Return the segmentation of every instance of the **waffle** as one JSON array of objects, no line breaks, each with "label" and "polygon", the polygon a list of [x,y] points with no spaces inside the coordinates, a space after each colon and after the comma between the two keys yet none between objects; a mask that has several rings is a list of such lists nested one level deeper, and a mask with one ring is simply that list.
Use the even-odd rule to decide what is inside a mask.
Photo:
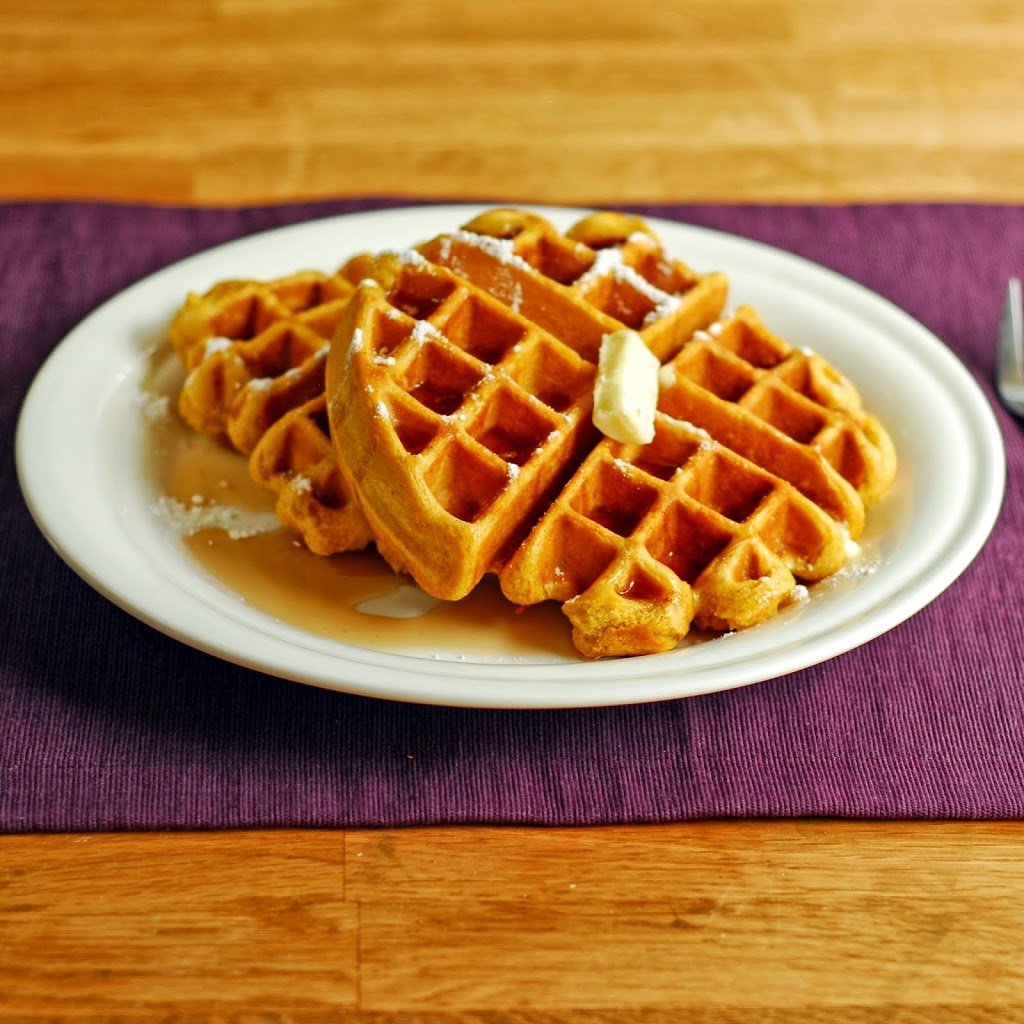
[{"label": "waffle", "polygon": [[696,330],[716,319],[724,304],[729,284],[722,273],[699,275],[683,263],[666,255],[656,235],[641,218],[610,212],[594,214],[578,222],[563,235],[542,217],[518,210],[501,209],[485,212],[454,233],[441,235],[419,248],[426,257],[457,272],[559,337],[573,337],[573,347],[595,363],[603,335],[624,327],[638,330],[645,343],[662,362],[674,355]]},{"label": "waffle", "polygon": [[329,432],[325,394],[321,394],[283,415],[266,431],[253,450],[249,462],[251,478],[277,495],[275,511],[280,522],[298,534],[311,552],[323,555],[359,550],[369,545],[373,538],[366,521],[338,469]]},{"label": "waffle", "polygon": [[272,423],[290,410],[322,393],[327,347],[341,314],[352,293],[365,257],[354,257],[333,277],[309,270],[270,282],[224,281],[203,295],[190,294],[170,326],[170,342],[190,372],[179,394],[179,412],[193,429],[226,440],[244,454],[251,451]]},{"label": "waffle", "polygon": [[342,320],[329,357],[327,373],[328,412],[338,462],[369,523],[381,553],[395,569],[409,573],[426,592],[443,599],[460,599],[515,546],[595,437],[590,421],[595,365],[557,337],[465,280],[411,251],[381,254],[371,265]]},{"label": "waffle", "polygon": [[863,528],[865,507],[882,498],[894,479],[897,461],[893,442],[878,420],[863,411],[860,396],[851,383],[809,348],[796,349],[769,331],[753,309],[743,306],[726,319],[697,332],[662,373],[661,410],[710,432],[716,439],[789,481],[843,524],[855,538]]},{"label": "waffle", "polygon": [[596,446],[528,538],[500,573],[501,589],[512,602],[526,606],[545,600],[559,601],[573,625],[573,642],[584,656],[627,655],[672,650],[688,632],[692,621],[704,629],[735,630],[767,620],[792,596],[797,580],[817,580],[839,569],[845,558],[845,532],[835,521],[788,483],[713,441],[706,432],[658,412],[654,440],[648,445],[626,445],[606,439]]},{"label": "waffle", "polygon": [[693,623],[706,630],[735,630],[766,621],[790,598],[798,580],[811,583],[838,570],[846,559],[848,542],[863,528],[865,506],[885,493],[895,475],[896,459],[891,440],[878,422],[862,411],[860,397],[851,384],[816,354],[791,347],[766,329],[753,309],[745,308],[697,333],[662,370],[655,439],[649,446],[629,446],[602,439],[501,573],[501,587],[509,599],[523,606],[550,599],[561,602],[578,649],[587,656],[651,653],[673,649]]}]

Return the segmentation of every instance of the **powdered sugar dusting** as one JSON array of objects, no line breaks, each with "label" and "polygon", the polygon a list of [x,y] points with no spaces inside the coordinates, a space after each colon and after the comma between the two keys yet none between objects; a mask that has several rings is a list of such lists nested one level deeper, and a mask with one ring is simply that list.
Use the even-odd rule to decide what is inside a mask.
[{"label": "powdered sugar dusting", "polygon": [[522,283],[508,273],[503,273],[500,278],[494,281],[494,295],[515,312],[520,312],[523,299]]},{"label": "powdered sugar dusting", "polygon": [[588,287],[600,279],[609,277],[619,282],[626,284],[651,301],[654,307],[644,319],[644,326],[648,326],[677,309],[681,301],[680,297],[666,292],[654,285],[645,278],[633,267],[624,261],[621,250],[617,248],[599,250],[591,267],[578,279],[577,284],[584,288]]},{"label": "powdered sugar dusting", "polygon": [[346,356],[346,360],[350,362],[355,355],[362,350],[364,342],[363,332],[361,328],[357,327],[353,330]]},{"label": "powdered sugar dusting", "polygon": [[392,256],[400,265],[420,267],[429,265],[428,262],[418,250],[405,248],[407,249],[390,249],[382,250],[381,255]]},{"label": "powdered sugar dusting", "polygon": [[167,496],[162,496],[151,507],[155,515],[179,536],[187,537],[206,529],[221,529],[232,539],[241,539],[272,531],[281,527],[274,513],[253,513],[237,507],[205,501],[200,495],[194,495],[188,504]]},{"label": "powdered sugar dusting", "polygon": [[715,442],[711,435],[705,430],[697,426],[689,421],[667,416],[665,417],[677,428],[700,440],[702,443],[701,447],[706,446],[713,447]]},{"label": "powdered sugar dusting", "polygon": [[859,544],[852,539],[845,525],[841,525],[844,547],[844,554],[847,559],[851,559],[860,554],[861,548]]},{"label": "powdered sugar dusting", "polygon": [[509,239],[501,239],[460,229],[450,235],[451,240],[479,249],[505,265],[532,272],[532,267],[516,253],[513,241]]},{"label": "powdered sugar dusting", "polygon": [[819,586],[832,583],[838,583],[844,580],[855,579],[872,576],[878,572],[879,566],[876,562],[859,564],[847,564],[825,579]]},{"label": "powdered sugar dusting", "polygon": [[145,419],[151,423],[166,422],[170,417],[170,397],[141,389],[134,396],[135,403],[140,409]]},{"label": "powdered sugar dusting", "polygon": [[222,336],[217,336],[207,339],[205,344],[203,358],[205,359],[217,352],[224,351],[230,348],[234,343],[232,339]]},{"label": "powdered sugar dusting", "polygon": [[428,321],[424,320],[417,320],[414,326],[410,336],[413,341],[418,344],[424,344],[432,341],[439,340],[442,336],[436,327]]}]

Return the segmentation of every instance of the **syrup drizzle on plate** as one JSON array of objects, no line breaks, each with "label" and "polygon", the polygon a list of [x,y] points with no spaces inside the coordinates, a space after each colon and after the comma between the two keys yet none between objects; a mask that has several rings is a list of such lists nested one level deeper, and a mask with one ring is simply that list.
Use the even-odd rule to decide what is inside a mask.
[{"label": "syrup drizzle on plate", "polygon": [[[156,502],[170,498],[170,521],[183,535],[183,546],[205,571],[249,605],[280,621],[320,636],[371,649],[397,653],[442,648],[480,657],[517,656],[579,660],[571,643],[570,626],[553,603],[519,610],[503,597],[495,578],[487,577],[461,602],[409,602],[411,579],[394,573],[373,550],[326,557],[311,554],[286,528],[265,529],[274,496],[251,481],[246,457],[212,438],[192,431],[180,420],[174,405],[184,371],[165,345],[153,353],[139,403],[146,420],[143,466]],[[225,528],[205,528],[189,532],[198,517],[190,511],[228,509],[236,537]],[[247,519],[254,524],[252,536],[241,536]],[[386,613],[359,610],[362,604]],[[182,511],[175,524],[173,509]]]}]

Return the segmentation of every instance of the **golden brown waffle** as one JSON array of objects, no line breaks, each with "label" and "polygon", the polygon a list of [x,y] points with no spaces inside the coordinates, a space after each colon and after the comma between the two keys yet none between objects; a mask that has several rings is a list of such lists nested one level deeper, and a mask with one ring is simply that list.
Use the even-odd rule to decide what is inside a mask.
[{"label": "golden brown waffle", "polygon": [[810,582],[836,571],[845,560],[843,529],[791,485],[715,442],[703,431],[659,412],[653,443],[639,447],[602,439],[501,573],[501,588],[511,601],[525,606],[549,599],[559,601],[573,625],[573,643],[586,656],[649,654],[674,648],[694,621],[703,628],[721,630],[743,628],[769,619],[793,593],[797,577]]},{"label": "golden brown waffle", "polygon": [[865,504],[877,500],[890,486],[896,471],[896,453],[884,428],[864,411],[854,386],[812,351],[795,349],[768,331],[752,309],[745,308],[697,333],[662,370],[655,440],[649,446],[624,446],[606,439],[600,443],[501,573],[502,590],[516,603],[531,604],[547,599],[560,601],[574,628],[574,643],[587,656],[648,653],[672,649],[686,633],[692,618],[700,627],[718,630],[742,628],[771,618],[792,593],[796,579],[810,582],[835,572],[845,562],[847,542],[863,528]]},{"label": "golden brown waffle", "polygon": [[724,305],[729,283],[722,273],[699,274],[665,253],[656,235],[642,219],[613,212],[598,213],[584,218],[562,235],[545,218],[519,210],[490,210],[467,223],[460,231],[441,235],[419,248],[429,259],[455,271],[561,338],[573,337],[573,348],[595,363],[603,335],[624,327],[635,329],[662,362],[674,355],[693,332],[715,320]]},{"label": "golden brown waffle", "polygon": [[366,521],[338,469],[329,432],[325,394],[321,394],[282,416],[265,433],[250,455],[250,474],[255,481],[278,494],[275,511],[282,524],[294,530],[313,553],[323,555],[359,550],[370,544],[373,538]]},{"label": "golden brown waffle", "polygon": [[662,372],[662,392],[658,406],[669,415],[691,422],[740,453],[790,481],[847,527],[854,538],[863,528],[864,507],[878,500],[888,489],[895,476],[897,461],[891,438],[877,420],[863,411],[860,396],[850,382],[810,349],[796,349],[768,330],[754,310],[743,306],[729,317],[696,334]]},{"label": "golden brown waffle", "polygon": [[341,322],[328,360],[327,391],[331,431],[343,475],[356,495],[384,557],[397,569],[409,573],[426,592],[446,600],[462,598],[518,542],[592,440],[592,391],[596,366],[563,341],[457,275],[411,252],[382,254],[374,261]]},{"label": "golden brown waffle", "polygon": [[333,277],[309,270],[270,282],[240,281],[221,282],[204,295],[190,295],[170,326],[170,341],[190,372],[179,395],[179,411],[186,422],[196,430],[229,440],[240,452],[250,452],[271,424],[287,411],[322,393],[326,350],[342,312],[353,291],[365,258],[356,256]]}]

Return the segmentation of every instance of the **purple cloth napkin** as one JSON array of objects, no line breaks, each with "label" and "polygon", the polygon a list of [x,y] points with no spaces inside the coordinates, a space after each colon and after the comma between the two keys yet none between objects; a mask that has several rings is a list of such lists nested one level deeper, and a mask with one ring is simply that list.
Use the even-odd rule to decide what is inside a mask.
[{"label": "purple cloth napkin", "polygon": [[[70,328],[104,299],[168,262],[229,238],[313,217],[389,205],[384,202],[338,202],[226,211],[80,204],[14,204],[0,207],[0,427],[4,438],[0,496],[0,608],[0,831],[176,827],[393,825],[448,822],[599,823],[723,816],[1024,817],[1024,484],[1023,427],[998,410],[1008,449],[1008,492],[1001,520],[983,553],[953,587],[916,617],[858,650],[787,678],[717,695],[636,707],[542,712],[481,711],[395,704],[313,689],[225,664],[154,632],[101,598],[64,566],[32,524],[16,485],[12,447],[17,411],[35,370]],[[925,323],[957,353],[988,391],[1005,279],[1024,270],[1024,207],[891,205],[850,207],[685,206],[637,208],[640,212],[706,225],[767,241],[834,268],[884,295]]]}]

